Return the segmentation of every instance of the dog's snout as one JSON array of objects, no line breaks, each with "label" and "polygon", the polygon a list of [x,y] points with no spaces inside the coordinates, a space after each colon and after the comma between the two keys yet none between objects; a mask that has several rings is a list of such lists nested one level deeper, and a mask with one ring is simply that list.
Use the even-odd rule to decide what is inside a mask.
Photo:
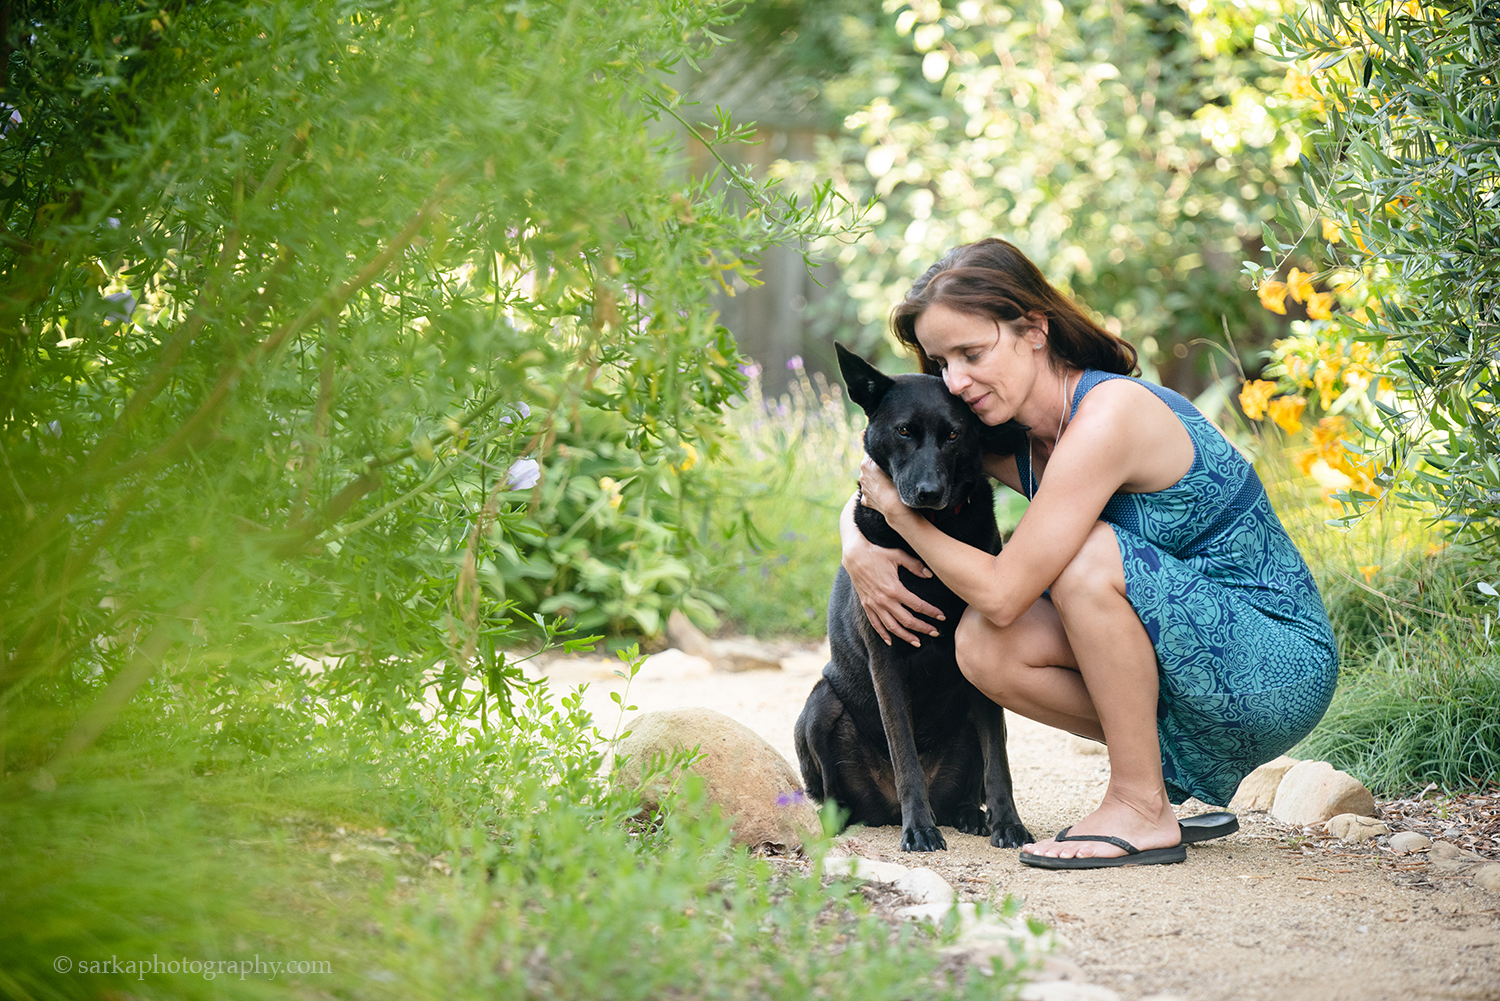
[{"label": "dog's snout", "polygon": [[942,484],[935,480],[928,480],[914,484],[911,506],[921,508],[933,508],[941,506],[943,499],[943,493]]}]

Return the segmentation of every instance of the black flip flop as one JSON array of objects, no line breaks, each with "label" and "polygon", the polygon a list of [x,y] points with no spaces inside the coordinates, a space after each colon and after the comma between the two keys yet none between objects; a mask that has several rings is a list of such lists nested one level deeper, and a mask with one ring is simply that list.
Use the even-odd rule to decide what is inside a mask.
[{"label": "black flip flop", "polygon": [[1220,811],[1179,819],[1182,844],[1202,842],[1226,836],[1240,830],[1236,814]]},{"label": "black flip flop", "polygon": [[1022,863],[1031,866],[1050,869],[1091,869],[1139,865],[1180,863],[1186,860],[1186,847],[1182,843],[1168,848],[1141,850],[1122,839],[1111,836],[1097,835],[1068,836],[1071,827],[1066,827],[1052,839],[1058,841],[1084,841],[1108,843],[1124,849],[1127,855],[1115,857],[1082,857],[1062,858],[1037,855],[1022,851],[1019,856]]}]

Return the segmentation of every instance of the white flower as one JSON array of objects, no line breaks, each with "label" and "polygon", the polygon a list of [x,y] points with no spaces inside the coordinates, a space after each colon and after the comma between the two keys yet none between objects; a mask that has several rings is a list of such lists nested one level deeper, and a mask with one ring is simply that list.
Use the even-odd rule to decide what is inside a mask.
[{"label": "white flower", "polygon": [[[515,409],[522,419],[529,418],[531,414],[529,406],[523,401],[516,404]],[[509,415],[505,415],[500,418],[501,422],[508,424],[513,423],[513,418]]]},{"label": "white flower", "polygon": [[509,468],[506,475],[508,487],[512,490],[523,490],[530,489],[538,483],[541,477],[541,467],[537,460],[529,458],[524,458],[514,462]]},{"label": "white flower", "polygon": [[107,321],[112,320],[128,322],[137,305],[135,298],[128,290],[104,295],[105,300],[117,305],[108,310],[103,318]]}]

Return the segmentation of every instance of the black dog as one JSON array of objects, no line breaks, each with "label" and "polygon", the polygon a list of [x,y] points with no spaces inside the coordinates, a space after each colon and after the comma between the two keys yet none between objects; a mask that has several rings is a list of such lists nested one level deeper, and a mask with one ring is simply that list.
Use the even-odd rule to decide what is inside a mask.
[{"label": "black dog", "polygon": [[[967,604],[936,578],[921,579],[901,568],[901,581],[914,593],[944,612],[937,637],[922,636],[919,649],[899,640],[887,647],[869,623],[846,571],[840,567],[830,597],[828,618],[831,658],[796,723],[795,742],[806,790],[817,800],[838,802],[852,821],[881,826],[901,820],[903,852],[947,849],[937,825],[947,824],[967,834],[989,834],[992,845],[1012,848],[1033,840],[1015,809],[1006,751],[1003,710],[976,690],[956,666],[954,631]],[[1000,550],[991,489],[982,465],[984,451],[1014,453],[1026,440],[1016,424],[989,429],[933,375],[887,376],[836,344],[840,366],[850,396],[870,418],[864,437],[867,452],[892,479],[904,503],[921,510],[943,532],[992,554]],[[915,552],[878,512],[860,505],[855,514],[857,527],[875,545]]]}]

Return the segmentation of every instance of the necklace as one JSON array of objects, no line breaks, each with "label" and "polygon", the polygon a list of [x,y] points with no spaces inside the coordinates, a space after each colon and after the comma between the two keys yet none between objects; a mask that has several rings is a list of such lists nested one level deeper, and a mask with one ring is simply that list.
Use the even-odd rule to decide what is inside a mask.
[{"label": "necklace", "polygon": [[[1067,388],[1067,376],[1065,375],[1062,381],[1062,396],[1058,428],[1054,440],[1054,448],[1062,433],[1064,420],[1068,411],[1067,401],[1068,397]],[[1028,459],[1030,467],[1031,489],[1031,498],[1034,498],[1038,488],[1038,479],[1032,442],[1028,434]]]}]

